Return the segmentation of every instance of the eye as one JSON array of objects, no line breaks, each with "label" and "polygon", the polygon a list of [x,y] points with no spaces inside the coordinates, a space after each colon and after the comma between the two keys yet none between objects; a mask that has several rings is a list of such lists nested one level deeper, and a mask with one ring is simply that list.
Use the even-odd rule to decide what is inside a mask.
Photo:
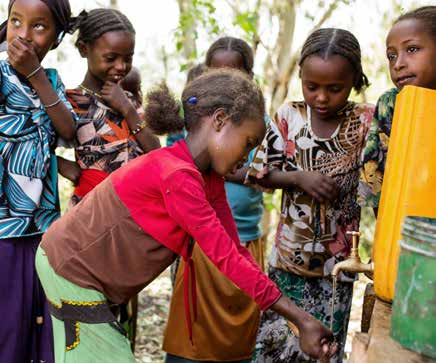
[{"label": "eye", "polygon": [[407,48],[407,52],[410,53],[414,53],[420,50],[419,49],[417,46],[410,46],[408,47]]},{"label": "eye", "polygon": [[128,56],[123,60],[127,63],[132,63],[133,59],[133,57],[132,56]]},{"label": "eye", "polygon": [[339,86],[331,86],[330,88],[329,86],[329,91],[333,93],[338,93],[342,91],[343,89],[343,87]]},{"label": "eye", "polygon": [[19,21],[17,18],[10,18],[10,23],[17,27],[21,25],[20,19]]},{"label": "eye", "polygon": [[115,61],[115,57],[111,56],[108,56],[104,57],[105,61],[109,62],[113,62]]},{"label": "eye", "polygon": [[35,24],[34,27],[35,30],[40,31],[45,30],[46,28],[46,26],[42,24]]},{"label": "eye", "polygon": [[316,86],[312,84],[307,84],[306,87],[309,91],[313,91],[316,90]]},{"label": "eye", "polygon": [[392,61],[392,60],[396,59],[397,55],[394,53],[388,53],[387,56],[388,61]]}]

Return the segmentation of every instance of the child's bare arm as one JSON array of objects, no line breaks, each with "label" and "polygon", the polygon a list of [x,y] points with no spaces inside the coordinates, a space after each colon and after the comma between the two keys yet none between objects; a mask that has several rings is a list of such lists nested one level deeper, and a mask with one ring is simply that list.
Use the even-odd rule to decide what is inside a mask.
[{"label": "child's bare arm", "polygon": [[239,184],[244,184],[247,172],[248,172],[249,168],[248,166],[244,166],[236,171],[235,173],[231,173],[225,176],[226,181],[228,181]]},{"label": "child's bare arm", "polygon": [[335,181],[330,177],[317,172],[303,171],[289,171],[287,172],[276,169],[274,169],[262,178],[260,179],[251,178],[257,183],[263,187],[277,189],[291,189],[297,187],[302,189],[312,197],[321,202],[325,200],[333,200],[337,197],[338,189]]},{"label": "child's bare arm", "polygon": [[126,96],[123,89],[117,84],[113,82],[107,81],[104,85],[101,92],[103,99],[109,106],[123,115],[127,122],[132,133],[136,130],[135,135],[136,139],[145,153],[155,149],[160,148],[160,144],[159,140],[148,127],[140,126],[145,122],[141,119],[134,106]]},{"label": "child's bare arm", "polygon": [[8,45],[8,52],[9,60],[13,68],[19,73],[28,79],[27,80],[36,91],[42,103],[45,107],[46,111],[52,122],[54,127],[59,135],[66,140],[72,140],[75,135],[75,128],[73,116],[70,111],[60,99],[46,75],[42,69],[38,58],[32,45],[26,41],[18,38],[11,41]]},{"label": "child's bare arm", "polygon": [[77,185],[81,175],[81,169],[80,167],[76,162],[65,159],[59,156],[57,156],[58,168],[58,172],[64,177],[69,180],[74,184],[72,185]]}]

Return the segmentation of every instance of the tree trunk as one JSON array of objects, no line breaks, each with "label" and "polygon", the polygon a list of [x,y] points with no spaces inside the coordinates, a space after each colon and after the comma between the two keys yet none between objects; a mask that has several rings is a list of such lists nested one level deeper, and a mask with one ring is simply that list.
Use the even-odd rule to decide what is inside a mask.
[{"label": "tree trunk", "polygon": [[[294,53],[292,53],[292,42],[295,26],[296,8],[299,2],[298,0],[290,0],[285,3],[280,2],[284,8],[278,14],[279,18],[280,30],[275,49],[278,49],[277,59],[275,69],[269,61],[265,64],[271,71],[265,70],[266,77],[273,80],[270,85],[271,93],[271,99],[270,114],[273,114],[288,95],[290,80],[297,66],[300,52],[300,48]],[[338,6],[341,0],[334,0],[307,35],[320,28],[331,15]]]},{"label": "tree trunk", "polygon": [[[196,43],[196,36],[195,38],[197,22],[194,17],[188,15],[192,12],[192,0],[177,0],[179,8],[179,25],[181,29],[182,33],[182,37],[183,45],[181,49],[183,58],[184,58],[188,69],[194,64],[197,52]],[[183,19],[188,19],[184,22]]]},{"label": "tree trunk", "polygon": [[292,45],[294,32],[295,28],[297,0],[293,0],[283,1],[275,0],[272,10],[272,15],[278,17],[279,23],[279,32],[276,43],[272,49],[274,50],[274,55],[270,54],[265,64],[265,79],[270,80],[267,84],[271,95],[271,102],[270,113],[274,112],[286,96],[288,79],[286,79],[286,72],[290,65],[292,58]]}]

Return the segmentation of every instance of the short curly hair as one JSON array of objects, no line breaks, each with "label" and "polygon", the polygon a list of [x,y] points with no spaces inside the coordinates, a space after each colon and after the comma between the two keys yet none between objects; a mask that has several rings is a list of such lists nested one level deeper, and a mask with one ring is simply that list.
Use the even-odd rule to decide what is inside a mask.
[{"label": "short curly hair", "polygon": [[[151,129],[158,134],[162,134],[182,130],[184,126],[189,132],[197,127],[202,117],[211,115],[219,108],[224,109],[233,123],[240,124],[244,119],[258,120],[264,123],[265,105],[263,95],[259,87],[243,72],[232,69],[212,69],[187,84],[182,94],[182,105],[176,100],[164,83],[146,95],[145,119]],[[183,107],[183,118],[180,107]]]}]

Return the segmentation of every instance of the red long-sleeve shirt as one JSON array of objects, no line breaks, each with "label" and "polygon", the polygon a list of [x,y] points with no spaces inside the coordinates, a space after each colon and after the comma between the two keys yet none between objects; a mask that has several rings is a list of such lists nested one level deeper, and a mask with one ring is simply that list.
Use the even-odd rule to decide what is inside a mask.
[{"label": "red long-sleeve shirt", "polygon": [[268,309],[281,295],[279,289],[259,268],[249,252],[239,242],[237,231],[225,194],[223,178],[213,172],[203,175],[197,169],[185,141],[181,141],[172,147],[160,149],[134,159],[113,173],[93,190],[76,206],[52,226],[43,238],[42,245],[54,270],[60,275],[82,287],[96,289],[104,293],[109,300],[116,302],[125,301],[143,288],[171,263],[174,258],[174,252],[181,255],[190,263],[190,240],[194,240],[220,271],[257,302],[261,309]]}]

